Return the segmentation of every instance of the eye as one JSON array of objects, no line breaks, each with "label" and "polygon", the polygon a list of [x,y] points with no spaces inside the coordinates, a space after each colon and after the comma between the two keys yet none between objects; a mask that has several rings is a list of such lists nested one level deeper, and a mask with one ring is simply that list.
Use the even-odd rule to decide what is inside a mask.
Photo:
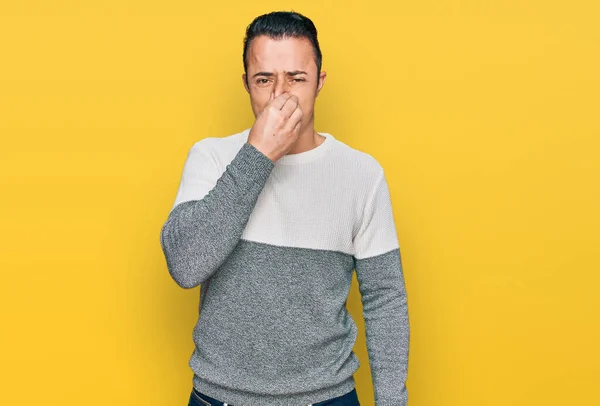
[{"label": "eye", "polygon": [[301,78],[300,78],[296,78],[292,80],[297,81],[301,82],[306,80]]},{"label": "eye", "polygon": [[260,84],[264,84],[269,81],[267,80],[269,79],[262,78],[261,78],[257,80],[257,83]]}]

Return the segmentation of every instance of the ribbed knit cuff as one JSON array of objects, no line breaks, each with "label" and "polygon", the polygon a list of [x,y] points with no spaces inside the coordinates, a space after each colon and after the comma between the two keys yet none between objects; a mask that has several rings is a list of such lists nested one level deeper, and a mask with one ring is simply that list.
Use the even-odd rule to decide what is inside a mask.
[{"label": "ribbed knit cuff", "polygon": [[240,171],[247,176],[259,183],[264,184],[268,178],[275,164],[264,154],[251,144],[247,142],[245,142],[235,158],[231,163]]}]

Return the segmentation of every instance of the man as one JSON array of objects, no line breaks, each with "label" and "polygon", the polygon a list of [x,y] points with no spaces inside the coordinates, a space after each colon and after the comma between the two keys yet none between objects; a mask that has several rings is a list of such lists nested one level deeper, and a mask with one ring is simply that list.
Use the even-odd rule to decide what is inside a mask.
[{"label": "man", "polygon": [[200,314],[193,332],[195,349],[188,363],[194,373],[189,405],[279,406],[284,405],[359,405],[353,375],[360,364],[353,350],[358,328],[345,307],[355,268],[363,305],[368,352],[377,406],[406,406],[409,338],[408,308],[397,235],[385,173],[376,159],[341,142],[329,134],[314,131],[314,103],[327,75],[321,68],[321,54],[313,21],[296,12],[274,12],[257,17],[247,28],[243,56],[245,73],[241,76],[256,119],[251,128],[227,137],[207,137],[191,146],[174,204],[161,231],[160,240],[171,277],[184,289],[201,285]]}]

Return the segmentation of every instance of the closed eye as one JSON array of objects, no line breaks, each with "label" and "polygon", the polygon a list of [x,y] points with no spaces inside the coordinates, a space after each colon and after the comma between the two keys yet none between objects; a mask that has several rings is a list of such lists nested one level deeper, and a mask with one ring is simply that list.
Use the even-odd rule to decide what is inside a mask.
[{"label": "closed eye", "polygon": [[[257,80],[256,83],[260,84],[264,84],[268,82],[270,80],[263,78],[261,78]],[[306,80],[302,78],[295,78],[291,80],[299,82],[303,82]]]}]

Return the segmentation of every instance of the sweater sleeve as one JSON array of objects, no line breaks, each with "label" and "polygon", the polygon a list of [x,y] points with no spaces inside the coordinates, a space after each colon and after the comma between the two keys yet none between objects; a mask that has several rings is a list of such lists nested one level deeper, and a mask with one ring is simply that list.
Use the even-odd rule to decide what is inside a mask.
[{"label": "sweater sleeve", "polygon": [[362,302],[366,333],[366,341],[373,384],[375,401],[375,406],[406,406],[408,401],[408,393],[406,385],[408,368],[409,340],[410,335],[407,300],[402,267],[400,251],[387,181],[382,171],[366,204],[358,230],[353,240],[355,252],[354,261]]},{"label": "sweater sleeve", "polygon": [[201,140],[192,146],[187,156],[175,202],[160,232],[160,241],[170,275],[178,285],[184,288],[193,288],[205,282],[229,256],[239,241],[260,194],[274,166],[274,162],[252,145],[246,142],[227,166],[224,172],[220,172],[205,143]]}]

